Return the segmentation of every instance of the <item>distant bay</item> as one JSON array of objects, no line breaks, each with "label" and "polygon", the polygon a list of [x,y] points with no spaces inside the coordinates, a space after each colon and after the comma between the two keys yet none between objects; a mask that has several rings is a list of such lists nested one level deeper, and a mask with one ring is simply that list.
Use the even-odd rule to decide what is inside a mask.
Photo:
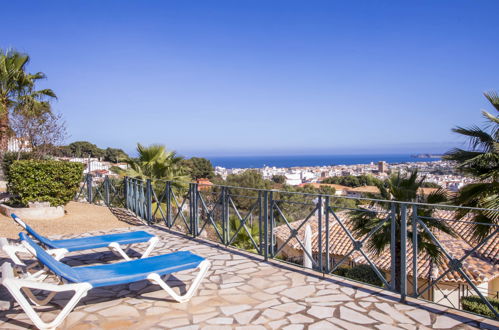
[{"label": "distant bay", "polygon": [[364,154],[362,155],[295,155],[283,156],[236,156],[214,157],[206,157],[211,161],[214,166],[220,166],[226,168],[261,168],[265,166],[286,168],[293,167],[320,166],[345,165],[368,164],[372,162],[385,161],[389,163],[422,162],[438,161],[441,158],[415,158],[408,154],[374,154],[372,155]]}]

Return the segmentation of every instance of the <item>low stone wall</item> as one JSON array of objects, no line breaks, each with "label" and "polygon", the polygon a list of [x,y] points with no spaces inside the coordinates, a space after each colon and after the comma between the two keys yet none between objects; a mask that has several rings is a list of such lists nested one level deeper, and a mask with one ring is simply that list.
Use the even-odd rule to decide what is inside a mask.
[{"label": "low stone wall", "polygon": [[0,204],[0,213],[10,217],[11,214],[13,213],[22,219],[31,220],[42,220],[55,219],[63,217],[65,213],[63,206],[53,207],[49,206],[39,207],[17,208],[9,206],[4,204]]}]

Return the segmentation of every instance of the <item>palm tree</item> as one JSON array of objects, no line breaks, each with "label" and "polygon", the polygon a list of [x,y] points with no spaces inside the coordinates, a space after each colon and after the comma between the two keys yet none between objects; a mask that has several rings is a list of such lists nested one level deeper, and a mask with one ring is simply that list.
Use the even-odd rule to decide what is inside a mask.
[{"label": "palm tree", "polygon": [[50,89],[35,90],[35,82],[46,77],[42,72],[31,74],[26,72],[26,67],[30,59],[28,55],[11,50],[4,51],[0,49],[0,151],[6,151],[10,132],[9,127],[9,115],[11,111],[16,111],[25,115],[35,116],[39,113],[43,113],[50,112],[50,106],[47,100],[56,97],[55,93]]},{"label": "palm tree", "polygon": [[[382,226],[381,224],[387,217],[380,217],[380,212],[376,212],[371,210],[384,211],[385,216],[391,209],[391,203],[374,201],[365,210],[351,211],[350,216],[352,227],[352,232],[359,237],[366,235],[379,225],[382,227],[374,233],[366,243],[366,247],[368,251],[376,256],[380,256],[391,245],[391,221],[386,221]],[[389,200],[407,202],[416,202],[432,204],[437,204],[444,203],[447,199],[445,191],[441,188],[426,196],[419,193],[423,185],[425,177],[418,179],[418,173],[416,169],[407,175],[403,175],[399,173],[393,175],[379,186],[382,200]],[[395,288],[400,291],[401,277],[400,267],[401,263],[400,233],[402,214],[402,207],[400,203],[393,203],[394,209],[394,219],[396,223],[395,272]],[[438,264],[442,262],[442,253],[432,241],[429,234],[422,230],[418,230],[418,253],[424,253],[429,256],[431,262]],[[450,235],[455,236],[453,231],[444,221],[431,221],[432,209],[428,207],[418,206],[417,210],[417,214],[427,227],[432,231],[439,230]],[[407,237],[412,238],[412,226],[407,225]],[[409,219],[412,209],[408,208],[407,220]],[[411,243],[413,239],[408,239]]]},{"label": "palm tree", "polygon": [[118,168],[112,168],[120,174],[144,180],[150,179],[154,185],[160,180],[165,181],[173,181],[183,186],[182,183],[184,184],[190,180],[182,163],[183,158],[178,156],[174,151],[167,151],[165,147],[166,146],[154,144],[148,147],[146,147],[138,143],[137,146],[138,158],[127,160],[129,167],[126,171]]},{"label": "palm tree", "polygon": [[[461,188],[454,200],[457,205],[480,208],[491,209],[484,211],[473,211],[469,209],[462,209],[457,212],[458,219],[467,216],[471,216],[474,222],[473,227],[473,238],[478,241],[483,239],[493,231],[494,227],[490,225],[499,224],[499,118],[486,111],[481,112],[487,123],[483,129],[475,125],[469,128],[457,127],[452,130],[468,138],[469,142],[469,150],[465,150],[460,148],[455,148],[446,153],[444,158],[448,160],[452,160],[457,162],[457,168],[463,173],[475,178],[477,182],[465,186]],[[499,95],[496,91],[483,94],[497,111],[499,111]]]}]

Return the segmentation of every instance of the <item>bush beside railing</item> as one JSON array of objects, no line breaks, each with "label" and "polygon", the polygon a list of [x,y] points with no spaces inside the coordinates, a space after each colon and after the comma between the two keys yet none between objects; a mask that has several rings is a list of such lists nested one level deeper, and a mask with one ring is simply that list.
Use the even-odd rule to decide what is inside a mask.
[{"label": "bush beside railing", "polygon": [[[462,298],[461,302],[464,310],[472,312],[478,314],[483,315],[487,317],[494,318],[494,314],[482,300],[479,296],[472,295],[474,296],[467,296]],[[498,313],[499,313],[499,299],[493,298],[486,298]]]}]

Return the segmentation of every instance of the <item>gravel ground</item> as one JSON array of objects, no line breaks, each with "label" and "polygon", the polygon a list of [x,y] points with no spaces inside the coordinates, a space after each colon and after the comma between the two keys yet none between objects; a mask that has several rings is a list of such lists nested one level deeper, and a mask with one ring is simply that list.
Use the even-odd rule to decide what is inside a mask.
[{"label": "gravel ground", "polygon": [[[26,221],[29,225],[41,234],[46,236],[68,234],[77,234],[91,231],[131,227],[135,224],[127,220],[127,222],[119,220],[107,207],[77,202],[70,202],[65,206],[66,215],[62,218],[50,220],[34,220]],[[21,228],[9,217],[0,214],[0,237],[12,238],[17,239]]]}]

